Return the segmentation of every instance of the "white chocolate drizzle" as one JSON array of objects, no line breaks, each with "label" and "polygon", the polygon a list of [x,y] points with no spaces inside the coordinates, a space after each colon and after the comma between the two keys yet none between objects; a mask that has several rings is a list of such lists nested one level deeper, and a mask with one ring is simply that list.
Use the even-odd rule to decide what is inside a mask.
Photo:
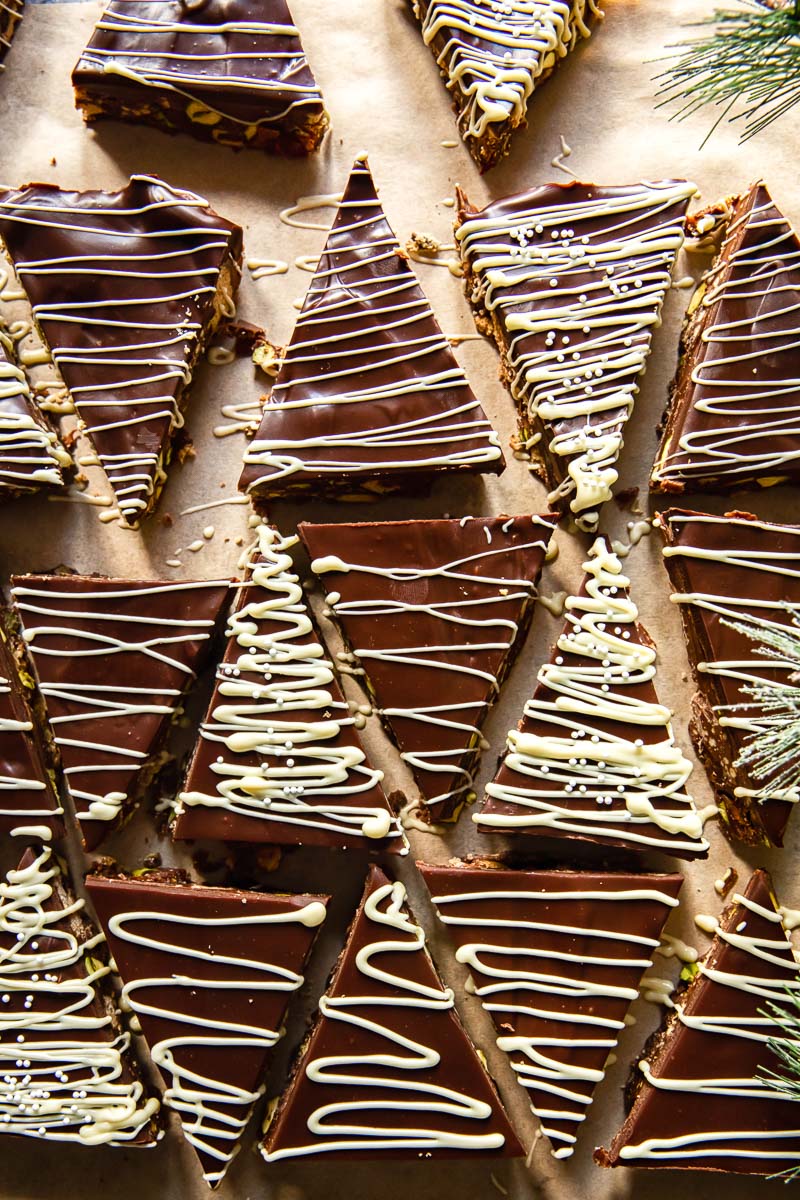
[{"label": "white chocolate drizzle", "polygon": [[[72,920],[83,908],[83,900],[69,901],[64,897],[49,846],[35,849],[28,864],[11,871],[0,885],[0,1133],[87,1145],[122,1145],[137,1140],[160,1107],[157,1099],[146,1097],[141,1083],[132,1076],[126,1064],[131,1034],[115,1030],[110,1005],[102,983],[111,970],[91,954],[104,940],[101,933],[79,937]],[[13,832],[21,836],[50,836],[47,829],[20,827]]]},{"label": "white chocolate drizzle", "polygon": [[[14,716],[15,709],[11,701],[13,682],[2,674],[4,647],[0,643],[0,767],[6,765],[11,769],[8,775],[0,769],[0,819],[4,823],[17,820],[51,819],[62,814],[64,810],[54,797],[52,786],[48,786],[44,777],[38,778],[20,773],[21,767],[30,770],[35,764],[25,736],[35,729],[30,719],[21,720]],[[37,808],[37,800],[45,806]]]},{"label": "white chocolate drizzle", "polygon": [[[340,736],[357,724],[337,686],[332,665],[318,641],[289,551],[298,541],[297,536],[284,538],[266,524],[258,529],[258,549],[251,561],[251,577],[242,598],[246,603],[235,607],[228,624],[229,652],[216,671],[216,689],[199,738],[216,752],[210,766],[191,767],[177,806],[178,813],[199,807],[263,821],[265,842],[282,826],[281,841],[292,828],[302,844],[304,827],[362,839],[365,846],[391,838],[400,838],[407,853],[398,818],[391,811],[379,786],[384,773],[371,767],[357,738]],[[217,779],[213,792],[198,787],[211,773]],[[187,836],[191,836],[191,820],[187,820]]]},{"label": "white chocolate drizzle", "polygon": [[64,482],[61,471],[71,465],[71,460],[60,444],[54,432],[47,428],[41,419],[36,419],[35,410],[26,376],[15,360],[12,338],[0,321],[0,492],[7,491],[12,494],[32,490],[43,485],[62,487]]},{"label": "white chocolate drizzle", "polygon": [[455,234],[473,282],[472,303],[490,315],[511,371],[510,389],[526,429],[547,435],[543,449],[558,484],[549,496],[550,503],[567,502],[578,526],[592,532],[597,526],[599,506],[609,499],[618,477],[616,462],[622,446],[624,425],[630,415],[677,253],[684,241],[683,218],[695,186],[681,180],[605,189],[579,184],[545,188],[489,206],[482,214],[466,215]]},{"label": "white chocolate drizzle", "polygon": [[[566,600],[568,627],[558,639],[554,660],[541,666],[537,679],[540,691],[525,706],[524,719],[538,728],[509,731],[506,758],[498,776],[486,789],[489,801],[472,820],[486,829],[537,831],[623,842],[633,848],[701,854],[709,847],[703,836],[703,818],[685,788],[693,767],[674,741],[669,711],[656,700],[638,694],[656,678],[656,650],[637,636],[638,610],[628,594],[629,581],[622,573],[620,561],[600,538],[595,541],[585,566],[585,593]],[[635,736],[639,729],[658,733],[657,741]]]},{"label": "white chocolate drizzle", "polygon": [[[631,929],[632,915],[644,905],[663,905],[662,924],[678,900],[640,877],[644,886],[629,888],[590,886],[603,880],[563,871],[559,888],[536,888],[536,873],[530,872],[531,887],[510,890],[492,882],[494,871],[464,871],[463,891],[438,893],[431,895],[440,920],[455,933],[457,960],[469,967],[477,995],[500,1031],[496,1045],[508,1055],[518,1082],[528,1092],[532,1111],[541,1121],[541,1132],[551,1140],[553,1158],[570,1158],[596,1087],[605,1076],[605,1068],[589,1066],[583,1051],[601,1050],[600,1065],[616,1046],[629,1004],[638,997],[636,979],[651,965],[660,926],[654,924],[655,938]],[[492,930],[513,930],[513,942],[492,938]],[[435,870],[427,880],[436,893],[438,881]],[[464,941],[458,930],[467,928],[472,941]],[[588,955],[586,946],[599,942],[600,946]],[[588,918],[575,924],[576,913]]]}]

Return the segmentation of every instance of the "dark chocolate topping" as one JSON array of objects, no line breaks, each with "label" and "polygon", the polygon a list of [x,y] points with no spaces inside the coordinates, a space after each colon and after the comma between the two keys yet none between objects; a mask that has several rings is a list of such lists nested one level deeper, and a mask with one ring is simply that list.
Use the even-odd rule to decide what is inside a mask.
[{"label": "dark chocolate topping", "polygon": [[216,685],[179,802],[175,837],[366,849],[373,848],[406,853],[405,839],[380,785],[382,773],[373,769],[365,757],[350,711],[316,633],[288,552],[298,539],[282,537],[272,528],[261,526],[260,547],[251,564],[251,581],[242,588],[229,622],[227,651],[216,673]]},{"label": "dark chocolate topping", "polygon": [[62,468],[69,466],[70,460],[32,401],[27,380],[13,353],[13,343],[0,322],[0,500],[47,487],[52,489],[62,487],[64,483]]},{"label": "dark chocolate topping", "polygon": [[0,71],[3,70],[2,62],[9,49],[16,30],[22,17],[24,0],[5,0],[0,9]]},{"label": "dark chocolate topping", "polygon": [[89,926],[80,910],[84,903],[73,899],[47,846],[25,852],[20,864],[0,884],[0,993],[0,1133],[87,1145],[150,1145],[155,1139],[154,1117],[159,1107],[157,1099],[147,1098],[130,1053],[130,1034],[123,1031],[116,1003],[108,986],[109,967],[105,963],[102,935]]},{"label": "dark chocolate topping", "polygon": [[528,871],[419,865],[440,917],[458,946],[457,958],[468,966],[476,992],[498,1028],[498,1045],[507,1053],[557,1158],[569,1157],[610,1053],[614,1050],[630,1003],[636,998],[640,977],[649,966],[671,907],[675,907],[682,880],[680,875],[620,874],[561,871]]},{"label": "dark chocolate topping", "polygon": [[12,579],[14,600],[59,751],[69,789],[76,806],[86,847],[93,850],[107,833],[131,812],[145,784],[158,768],[158,755],[180,700],[212,652],[216,627],[224,614],[230,586],[227,581],[134,581],[72,576],[17,576]]},{"label": "dark chocolate topping", "polygon": [[19,190],[0,192],[0,233],[30,301],[37,322],[114,489],[123,517],[133,523],[153,504],[172,433],[179,419],[180,398],[207,335],[222,314],[218,286],[230,293],[236,290],[242,231],[213,212],[204,199],[147,176],[135,176],[121,192],[66,192],[45,184],[31,184]]},{"label": "dark chocolate topping", "polygon": [[[692,731],[701,758],[708,771],[726,820],[736,836],[750,842],[781,845],[793,803],[771,797],[770,785],[784,764],[777,754],[771,759],[775,767],[756,778],[747,763],[736,763],[770,714],[766,706],[781,688],[790,682],[794,668],[778,650],[763,643],[763,637],[792,625],[792,612],[800,612],[800,527],[759,521],[746,515],[715,516],[672,509],[661,513],[658,524],[666,540],[665,564],[678,597],[689,654],[699,694],[694,703],[696,719]],[[747,689],[766,684],[768,693],[754,697]],[[736,710],[719,706],[745,706]]]},{"label": "dark chocolate topping", "polygon": [[668,492],[700,490],[723,491],[750,483],[780,482],[800,479],[800,426],[796,417],[800,396],[800,241],[762,183],[757,183],[735,203],[718,258],[702,280],[683,329],[681,362],[673,385],[666,430],[651,479],[653,489]]},{"label": "dark chocolate topping", "polygon": [[199,1156],[207,1182],[220,1183],[258,1096],[272,1047],[279,1040],[291,995],[303,984],[302,970],[325,914],[326,896],[306,895],[283,896],[193,885],[171,886],[140,879],[87,878],[87,885],[124,985],[124,996],[138,1017],[153,1058],[168,1086],[164,1101],[179,1114],[185,1135]]},{"label": "dark chocolate topping", "polygon": [[645,1065],[630,1113],[609,1149],[595,1152],[601,1165],[713,1170],[770,1176],[796,1166],[800,1158],[800,1134],[797,1103],[781,1098],[764,1080],[764,1074],[780,1067],[777,1059],[765,1044],[768,1038],[784,1036],[769,1012],[768,1004],[792,1005],[785,988],[798,989],[798,968],[765,870],[755,871],[742,897],[737,895],[717,926],[715,939],[695,978],[681,996],[675,996],[676,1007],[645,1054]]},{"label": "dark chocolate topping", "polygon": [[365,158],[357,160],[255,437],[246,451],[241,489],[269,495],[292,490],[352,492],[376,479],[389,488],[401,486],[408,476],[449,470],[502,471],[504,463],[498,440],[455,357],[385,217]]},{"label": "dark chocolate topping", "polygon": [[425,948],[425,937],[407,908],[405,888],[373,866],[346,945],[325,996],[320,1001],[320,1016],[301,1054],[292,1082],[268,1127],[263,1153],[267,1161],[321,1154],[334,1159],[401,1159],[465,1157],[472,1154],[513,1157],[523,1153],[502,1109],[492,1083],[455,1013],[452,990],[445,989]]},{"label": "dark chocolate topping", "polygon": [[545,516],[327,525],[300,524],[299,530],[328,594],[331,608],[360,667],[388,731],[411,768],[435,819],[446,818],[459,810],[472,783],[470,772],[480,748],[479,730],[527,630],[546,548],[557,517]]}]

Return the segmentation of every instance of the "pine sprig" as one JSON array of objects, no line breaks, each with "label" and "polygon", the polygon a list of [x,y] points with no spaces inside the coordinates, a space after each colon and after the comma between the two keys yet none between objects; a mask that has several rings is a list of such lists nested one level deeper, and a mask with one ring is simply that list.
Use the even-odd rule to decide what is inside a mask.
[{"label": "pine sprig", "polygon": [[747,770],[754,780],[765,785],[756,794],[756,799],[769,799],[777,793],[800,793],[800,644],[800,610],[791,607],[791,623],[785,626],[764,625],[754,621],[732,621],[723,619],[722,623],[751,640],[755,645],[755,653],[772,660],[768,665],[790,671],[787,682],[779,680],[761,680],[742,687],[742,692],[750,698],[745,703],[722,706],[718,712],[725,714],[750,714],[755,730],[745,740],[733,766]]},{"label": "pine sprig", "polygon": [[661,81],[657,107],[681,103],[671,119],[684,120],[708,105],[719,109],[719,114],[703,141],[703,145],[724,120],[743,123],[740,141],[744,142],[760,132],[800,102],[800,0],[739,0],[739,10],[720,9],[692,26],[711,30],[707,35],[678,44],[672,65],[656,78]]},{"label": "pine sprig", "polygon": [[[767,1048],[777,1059],[782,1069],[775,1071],[766,1068],[757,1075],[758,1079],[786,1100],[800,1102],[800,978],[795,986],[786,986],[786,1007],[769,1003],[766,1009],[760,1011],[760,1015],[772,1020],[782,1035],[767,1039]],[[800,1177],[800,1165],[770,1177],[783,1179],[788,1182]]]}]

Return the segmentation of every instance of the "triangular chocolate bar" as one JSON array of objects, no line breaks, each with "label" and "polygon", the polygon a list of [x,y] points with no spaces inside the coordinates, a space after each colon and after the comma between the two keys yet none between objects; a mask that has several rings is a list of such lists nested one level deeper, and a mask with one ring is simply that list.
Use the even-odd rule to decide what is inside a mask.
[{"label": "triangular chocolate bar", "polygon": [[603,1079],[607,1059],[614,1051],[630,1003],[637,997],[639,981],[659,943],[662,928],[676,901],[683,880],[680,875],[620,874],[566,871],[530,871],[499,869],[496,865],[435,867],[419,864],[439,916],[458,946],[456,958],[469,967],[475,992],[498,1029],[497,1045],[506,1052],[557,1159],[570,1157],[598,1083]]},{"label": "triangular chocolate bar", "polygon": [[612,494],[625,425],[631,413],[677,253],[682,244],[684,215],[695,186],[684,181],[662,181],[610,187],[581,183],[551,184],[494,202],[478,211],[461,195],[456,235],[465,269],[465,288],[481,331],[494,338],[502,357],[502,377],[517,404],[521,444],[533,453],[537,471],[551,490],[550,504],[567,506],[580,529],[595,531],[600,507]]},{"label": "triangular chocolate bar", "polygon": [[562,839],[575,839],[637,851],[654,849],[685,858],[704,857],[709,847],[703,835],[703,818],[685,788],[693,766],[674,742],[669,710],[659,703],[655,685],[656,649],[639,621],[618,557],[598,538],[584,567],[587,574],[581,593],[566,600],[567,619],[550,661],[539,669],[537,687],[517,729],[510,731],[505,759],[488,790],[483,809],[473,818],[483,831],[529,834]]},{"label": "triangular chocolate bar", "polygon": [[573,0],[569,3],[549,2],[490,4],[482,0],[413,0],[413,8],[421,24],[423,40],[430,47],[444,79],[458,119],[458,128],[472,156],[482,171],[489,169],[508,153],[513,132],[525,124],[529,98],[582,39],[590,35],[593,23],[601,13],[597,0]]},{"label": "triangular chocolate bar", "polygon": [[407,853],[405,838],[381,788],[382,773],[368,764],[350,711],[314,627],[289,551],[300,539],[281,537],[272,527],[260,526],[258,547],[250,564],[250,581],[243,586],[229,622],[227,651],[216,673],[216,685],[179,801],[174,837],[354,848],[382,848],[396,853]]},{"label": "triangular chocolate bar", "polygon": [[800,479],[800,424],[796,415],[800,401],[800,354],[798,312],[800,308],[800,239],[759,181],[735,201],[717,260],[705,275],[690,306],[682,334],[680,364],[672,388],[663,439],[652,474],[651,487],[658,492],[725,491],[751,484],[768,485]]},{"label": "triangular chocolate bar", "polygon": [[34,404],[26,377],[16,359],[13,343],[0,321],[0,501],[46,488],[50,490],[64,486],[64,471],[71,469],[72,461]]},{"label": "triangular chocolate bar", "polygon": [[372,867],[361,903],[327,992],[320,1001],[318,1019],[302,1049],[291,1083],[268,1122],[263,1153],[268,1162],[320,1154],[335,1159],[404,1159],[465,1157],[472,1154],[511,1157],[523,1154],[504,1113],[492,1083],[455,1012],[452,990],[444,987],[425,948],[425,936],[407,908],[405,887]]},{"label": "triangular chocolate bar", "polygon": [[800,526],[771,524],[742,513],[716,516],[673,509],[661,513],[656,523],[666,540],[665,561],[683,621],[685,637],[697,689],[693,698],[690,730],[696,749],[712,783],[724,823],[735,837],[750,844],[782,845],[787,822],[800,795],[800,687],[797,674],[800,669]]},{"label": "triangular chocolate bar", "polygon": [[557,518],[549,514],[541,517],[506,517],[331,525],[300,524],[299,530],[312,558],[312,569],[324,579],[330,605],[390,735],[413,772],[428,807],[423,813],[441,821],[457,814],[472,788],[472,772],[482,745],[480,729],[528,629],[544,554]]},{"label": "triangular chocolate bar", "polygon": [[766,1044],[769,1038],[786,1039],[786,1032],[774,1018],[770,1005],[786,1008],[800,989],[797,964],[766,871],[756,870],[742,896],[738,894],[715,926],[713,943],[687,988],[674,998],[674,1009],[644,1051],[628,1117],[609,1149],[594,1152],[600,1165],[712,1170],[770,1176],[800,1166],[800,1114],[795,1098],[778,1094],[764,1077],[780,1069],[779,1061]]},{"label": "triangular chocolate bar", "polygon": [[50,185],[32,184],[16,191],[0,191],[0,235],[31,304],[37,326],[74,401],[81,423],[93,442],[125,520],[132,524],[152,509],[164,479],[173,435],[182,422],[181,412],[194,368],[209,336],[223,315],[230,315],[239,276],[242,231],[213,212],[206,201],[192,193],[175,190],[154,177],[137,174],[121,192],[66,192]]},{"label": "triangular chocolate bar", "polygon": [[12,40],[23,14],[24,0],[5,0],[0,7],[0,74],[5,68],[3,60],[11,45]]},{"label": "triangular chocolate bar", "polygon": [[132,812],[163,763],[159,758],[168,729],[183,696],[210,655],[217,624],[224,614],[230,585],[227,581],[134,581],[64,575],[12,577],[13,595],[41,695],[44,699],[72,799],[76,807],[87,849],[94,849],[105,835]]},{"label": "triangular chocolate bar", "polygon": [[324,916],[328,896],[277,895],[160,881],[158,871],[150,878],[88,878],[87,885],[124,984],[123,997],[139,1020],[153,1060],[166,1081],[164,1102],[179,1115],[184,1134],[199,1156],[207,1183],[218,1185],[237,1149],[254,1104],[263,1091],[263,1078],[271,1050],[279,1040],[290,997],[303,983],[302,970]]},{"label": "triangular chocolate bar", "polygon": [[286,493],[340,495],[359,493],[375,498],[388,491],[419,484],[419,477],[448,470],[501,472],[504,464],[499,442],[437,322],[383,212],[366,159],[358,159],[351,176],[256,435],[247,450],[240,488],[263,497],[283,497]]},{"label": "triangular chocolate bar", "polygon": [[16,664],[5,630],[4,614],[0,608],[0,834],[8,834],[18,826],[34,824],[47,827],[53,836],[60,837],[64,834],[63,811],[48,764],[49,758],[43,737],[31,710],[33,683],[28,687]]},{"label": "triangular chocolate bar", "polygon": [[[130,1052],[130,1034],[123,1030],[120,1015],[107,981],[110,971],[103,958],[103,938],[85,920],[82,901],[72,898],[48,846],[26,850],[18,866],[0,883],[0,1133],[84,1145],[151,1145],[156,1139],[157,1098],[147,1096]],[[18,831],[22,835],[39,833],[35,827]]]}]

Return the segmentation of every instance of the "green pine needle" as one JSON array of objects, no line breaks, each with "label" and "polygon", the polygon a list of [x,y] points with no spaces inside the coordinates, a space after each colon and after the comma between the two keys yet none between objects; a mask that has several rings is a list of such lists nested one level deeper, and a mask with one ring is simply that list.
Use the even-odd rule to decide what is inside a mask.
[{"label": "green pine needle", "polygon": [[[782,1069],[776,1071],[765,1069],[757,1075],[758,1079],[786,1100],[800,1102],[800,978],[796,984],[786,986],[786,1008],[769,1002],[766,1009],[760,1011],[760,1015],[772,1020],[781,1031],[781,1036],[767,1039],[767,1048],[777,1059]],[[769,1177],[780,1178],[787,1182],[800,1178],[800,1165]]]},{"label": "green pine needle", "polygon": [[740,0],[740,10],[719,10],[690,27],[709,28],[711,32],[694,40],[678,43],[674,64],[656,78],[662,81],[657,107],[681,103],[671,119],[683,120],[710,105],[720,112],[701,145],[724,120],[743,123],[740,141],[744,142],[760,132],[800,102],[800,0],[779,0],[774,7],[765,0]]},{"label": "green pine needle", "polygon": [[791,615],[791,624],[778,627],[761,624],[754,620],[732,621],[723,619],[722,623],[750,639],[755,645],[756,653],[772,660],[768,665],[779,668],[782,675],[789,668],[788,682],[767,679],[744,686],[741,691],[750,698],[747,702],[722,706],[717,711],[723,714],[750,715],[754,730],[746,739],[733,766],[747,770],[755,781],[764,785],[756,794],[756,799],[767,800],[779,792],[800,793],[800,685],[800,610],[793,607],[788,610]]}]

